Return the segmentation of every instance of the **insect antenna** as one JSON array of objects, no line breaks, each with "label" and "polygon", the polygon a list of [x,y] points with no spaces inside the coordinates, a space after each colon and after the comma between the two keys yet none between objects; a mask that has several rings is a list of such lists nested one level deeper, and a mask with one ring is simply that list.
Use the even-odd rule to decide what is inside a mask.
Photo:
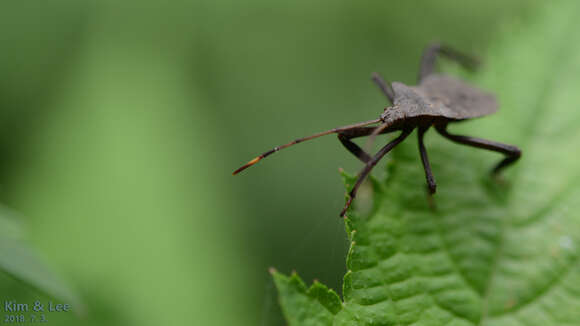
[{"label": "insect antenna", "polygon": [[267,151],[251,160],[250,161],[233,172],[232,175],[235,175],[258,162],[262,159],[280,150],[302,142],[326,135],[339,132],[344,131],[351,129],[365,126],[377,123],[381,121],[379,117],[379,119],[371,120],[367,121],[335,128],[325,131],[321,132],[305,137],[294,140],[286,144],[279,146],[275,147],[271,150]]},{"label": "insect antenna", "polygon": [[377,72],[373,72],[372,75],[372,80],[376,83],[379,88],[384,94],[387,97],[391,104],[394,104],[394,91],[391,86],[389,82],[385,82],[385,81]]},{"label": "insect antenna", "polygon": [[[388,99],[392,105],[394,101],[395,94],[390,82],[386,82],[379,73],[373,72],[371,78]],[[376,137],[378,135],[387,128],[391,126],[385,123],[380,125],[376,127],[372,134],[369,135],[369,139],[367,141],[366,148],[369,152]]]}]

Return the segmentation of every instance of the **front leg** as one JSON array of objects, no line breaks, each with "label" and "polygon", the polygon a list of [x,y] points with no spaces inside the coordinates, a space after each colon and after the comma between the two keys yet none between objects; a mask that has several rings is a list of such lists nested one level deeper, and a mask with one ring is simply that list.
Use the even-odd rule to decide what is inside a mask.
[{"label": "front leg", "polygon": [[[368,163],[371,159],[371,155],[366,152],[355,143],[350,140],[354,138],[368,136],[372,134],[378,127],[360,127],[347,130],[341,132],[337,135],[339,140],[347,150],[364,163]],[[399,130],[400,128],[387,128],[379,133],[383,134]]]},{"label": "front leg", "polygon": [[350,206],[353,200],[356,196],[358,189],[363,182],[380,159],[401,142],[412,132],[412,129],[404,129],[400,135],[397,138],[390,142],[378,151],[377,154],[368,161],[365,166],[360,172],[354,185],[352,189],[349,193],[349,197],[342,211],[341,210],[340,216],[343,217]]}]

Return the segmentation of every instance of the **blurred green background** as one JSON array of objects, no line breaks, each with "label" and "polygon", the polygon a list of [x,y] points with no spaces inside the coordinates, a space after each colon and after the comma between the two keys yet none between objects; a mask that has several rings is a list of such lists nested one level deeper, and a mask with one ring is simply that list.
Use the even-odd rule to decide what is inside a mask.
[{"label": "blurred green background", "polygon": [[[79,293],[86,305],[86,314],[49,314],[50,325],[284,325],[267,268],[272,266],[285,273],[296,269],[306,281],[317,279],[338,290],[345,270],[346,236],[338,213],[344,203],[344,189],[336,168],[356,172],[361,164],[331,136],[281,152],[234,178],[230,172],[259,153],[297,137],[333,127],[377,117],[387,103],[368,78],[376,70],[392,80],[414,83],[422,48],[431,40],[440,40],[464,51],[481,54],[514,21],[524,21],[538,2],[525,0],[473,2],[457,1],[297,1],[291,2],[251,1],[52,1],[4,1],[0,6],[0,193],[2,202],[21,214],[29,244]],[[0,273],[0,302],[11,297],[26,303],[43,295]]]}]

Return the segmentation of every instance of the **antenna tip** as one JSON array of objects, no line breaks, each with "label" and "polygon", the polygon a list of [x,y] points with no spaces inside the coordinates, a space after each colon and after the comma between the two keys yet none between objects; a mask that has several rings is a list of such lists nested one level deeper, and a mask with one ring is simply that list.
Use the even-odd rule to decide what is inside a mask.
[{"label": "antenna tip", "polygon": [[247,163],[233,172],[232,175],[235,175],[258,162],[262,157],[260,156],[258,156]]},{"label": "antenna tip", "polygon": [[239,168],[233,172],[232,173],[233,176],[236,175],[248,167],[250,166],[246,164],[246,165],[243,166]]},{"label": "antenna tip", "polygon": [[235,176],[236,175],[248,167],[247,163],[246,165],[243,166],[239,168],[233,172],[232,171],[232,176]]}]

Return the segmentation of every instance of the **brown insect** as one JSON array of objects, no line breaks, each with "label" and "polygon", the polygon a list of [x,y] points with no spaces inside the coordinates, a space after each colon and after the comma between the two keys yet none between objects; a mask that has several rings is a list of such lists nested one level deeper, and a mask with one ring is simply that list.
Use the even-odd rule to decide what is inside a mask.
[{"label": "brown insect", "polygon": [[[521,152],[518,147],[488,140],[467,136],[450,134],[447,130],[447,124],[492,114],[497,110],[497,103],[494,96],[450,76],[434,74],[436,56],[442,55],[457,62],[468,69],[475,69],[479,64],[476,59],[443,45],[435,43],[427,47],[422,56],[417,86],[408,86],[400,82],[386,83],[377,73],[373,73],[373,80],[386,96],[393,106],[386,107],[378,119],[335,128],[306,137],[297,139],[284,145],[276,147],[258,156],[233,172],[234,175],[253,165],[271,154],[295,144],[333,133],[338,134],[338,139],[348,150],[366,165],[359,173],[355,184],[349,194],[349,198],[340,214],[343,216],[355,197],[360,186],[378,161],[408,136],[414,129],[418,127],[418,142],[420,154],[425,173],[428,190],[431,195],[436,192],[436,183],[432,172],[423,140],[425,132],[432,126],[443,136],[454,142],[502,153],[507,156],[493,168],[491,173],[495,174],[520,158]],[[358,137],[371,136],[371,139],[380,134],[388,133],[401,130],[400,135],[380,149],[373,157],[350,140]],[[378,126],[368,127],[376,123]]]}]

